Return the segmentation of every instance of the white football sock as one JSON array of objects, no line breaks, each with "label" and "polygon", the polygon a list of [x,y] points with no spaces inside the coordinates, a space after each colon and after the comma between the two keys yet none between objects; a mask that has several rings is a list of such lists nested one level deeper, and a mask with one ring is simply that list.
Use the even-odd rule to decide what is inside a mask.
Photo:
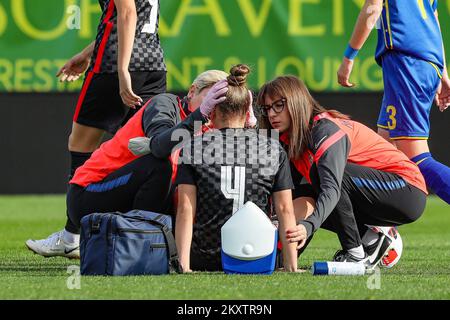
[{"label": "white football sock", "polygon": [[365,253],[362,245],[359,246],[355,248],[349,249],[348,252],[355,257],[359,259],[363,259],[365,257]]},{"label": "white football sock", "polygon": [[80,235],[69,232],[68,231],[64,229],[63,234],[63,240],[66,244],[73,245],[78,245],[80,240]]},{"label": "white football sock", "polygon": [[368,246],[369,246],[375,243],[379,238],[379,234],[371,229],[369,228],[362,238],[362,241],[363,245]]}]

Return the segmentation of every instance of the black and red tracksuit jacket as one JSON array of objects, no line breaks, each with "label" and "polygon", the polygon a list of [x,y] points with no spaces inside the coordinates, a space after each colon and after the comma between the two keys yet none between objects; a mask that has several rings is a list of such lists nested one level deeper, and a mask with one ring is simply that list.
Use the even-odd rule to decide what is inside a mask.
[{"label": "black and red tracksuit jacket", "polygon": [[188,131],[192,136],[194,132],[194,121],[200,121],[203,125],[207,120],[201,113],[199,109],[191,113],[188,111],[187,106],[182,104],[181,100],[177,96],[170,94],[159,94],[153,98],[145,105],[129,120],[125,126],[120,129],[112,139],[102,144],[83,165],[77,169],[72,179],[69,183],[85,187],[93,183],[100,182],[111,173],[133,161],[138,158],[129,151],[128,146],[130,138],[143,137],[147,137],[151,138],[150,147],[152,155],[162,159],[170,157],[172,163],[174,176],[176,173],[176,160],[171,155],[175,146],[181,142],[181,139],[173,139],[172,134],[175,130],[184,129]]},{"label": "black and red tracksuit jacket", "polygon": [[[311,133],[311,142],[299,159],[291,159],[291,163],[294,180],[306,179],[317,195],[315,210],[309,218],[301,222],[305,227],[309,235],[318,230],[334,209],[340,199],[342,183],[345,167],[348,162],[378,170],[399,175],[408,183],[427,193],[425,181],[417,165],[410,161],[407,156],[371,129],[356,121],[336,118],[326,112],[315,116]],[[285,133],[280,136],[280,140],[286,145],[289,145],[289,135]],[[301,181],[293,181],[296,186],[300,185]]]}]

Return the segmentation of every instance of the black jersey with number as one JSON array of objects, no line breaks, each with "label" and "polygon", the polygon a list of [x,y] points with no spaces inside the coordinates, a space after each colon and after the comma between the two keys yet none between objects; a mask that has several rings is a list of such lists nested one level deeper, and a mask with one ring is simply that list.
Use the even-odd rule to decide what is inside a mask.
[{"label": "black jersey with number", "polygon": [[289,161],[285,152],[278,141],[259,134],[254,129],[222,129],[209,131],[201,136],[194,138],[189,145],[183,148],[180,158],[181,163],[178,169],[177,184],[188,184],[197,186],[197,203],[191,251],[211,261],[216,261],[220,264],[221,235],[220,230],[224,223],[241,207],[248,201],[251,201],[270,216],[270,196],[275,192],[292,189],[293,185],[290,170]]},{"label": "black jersey with number", "polygon": [[[165,71],[166,67],[164,62],[163,53],[158,34],[159,16],[159,0],[135,0],[137,15],[137,21],[135,38],[129,66],[129,71]],[[99,0],[103,13],[98,27],[94,50],[89,71],[93,71],[96,73],[117,73],[118,47],[117,11],[113,0]]]}]

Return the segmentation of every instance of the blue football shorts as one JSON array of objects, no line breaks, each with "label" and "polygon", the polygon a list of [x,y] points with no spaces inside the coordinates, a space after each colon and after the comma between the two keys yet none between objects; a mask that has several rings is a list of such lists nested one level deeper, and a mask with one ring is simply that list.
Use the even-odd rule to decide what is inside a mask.
[{"label": "blue football shorts", "polygon": [[378,127],[389,131],[390,138],[393,140],[410,139],[429,139],[430,123],[429,117],[434,98],[441,79],[442,72],[438,66],[429,62],[411,57],[398,52],[393,51],[385,54],[382,58],[382,63],[384,86],[384,95],[379,118],[377,123]]}]

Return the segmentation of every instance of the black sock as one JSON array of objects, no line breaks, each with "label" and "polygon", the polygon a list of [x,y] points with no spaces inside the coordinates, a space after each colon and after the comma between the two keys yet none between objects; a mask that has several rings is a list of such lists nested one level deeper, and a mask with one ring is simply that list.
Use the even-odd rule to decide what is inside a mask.
[{"label": "black sock", "polygon": [[69,180],[72,178],[77,168],[81,166],[89,159],[92,154],[91,152],[87,153],[77,152],[70,151],[71,157],[71,166]]}]

